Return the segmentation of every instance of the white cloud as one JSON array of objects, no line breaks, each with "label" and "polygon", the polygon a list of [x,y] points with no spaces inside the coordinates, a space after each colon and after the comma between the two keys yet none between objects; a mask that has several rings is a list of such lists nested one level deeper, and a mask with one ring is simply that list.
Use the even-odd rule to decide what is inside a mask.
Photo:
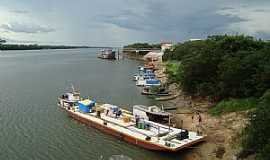
[{"label": "white cloud", "polygon": [[228,24],[228,29],[239,33],[247,34],[255,36],[261,33],[266,33],[269,37],[270,33],[270,19],[269,21],[270,13],[269,6],[265,5],[267,6],[248,6],[237,8],[232,8],[219,11],[219,14],[237,17],[244,20],[242,21],[236,22]]},{"label": "white cloud", "polygon": [[25,10],[10,10],[11,13],[22,14],[28,14],[29,12]]},{"label": "white cloud", "polygon": [[4,24],[3,23],[0,27],[1,28],[5,30],[6,31],[8,31],[18,33],[47,33],[55,31],[55,29],[45,26],[41,26],[36,24],[26,24],[14,22],[10,23]]}]

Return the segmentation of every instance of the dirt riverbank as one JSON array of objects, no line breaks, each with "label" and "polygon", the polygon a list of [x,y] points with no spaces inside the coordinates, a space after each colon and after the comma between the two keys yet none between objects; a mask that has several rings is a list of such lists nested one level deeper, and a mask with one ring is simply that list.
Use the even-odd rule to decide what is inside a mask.
[{"label": "dirt riverbank", "polygon": [[[242,129],[244,128],[248,121],[247,118],[247,111],[234,113],[225,114],[220,116],[215,117],[208,114],[208,109],[214,105],[206,100],[202,99],[195,99],[184,95],[176,84],[172,84],[168,87],[173,94],[179,94],[178,98],[164,102],[165,106],[171,106],[176,107],[176,111],[174,111],[174,125],[177,127],[187,129],[193,131],[199,132],[203,134],[207,135],[207,141],[196,146],[192,150],[184,159],[191,160],[218,160],[222,159],[227,160],[236,160],[238,154],[240,150],[240,137]],[[165,73],[165,63],[155,63],[158,69],[156,72],[157,76],[163,83],[167,82],[167,77]]]}]

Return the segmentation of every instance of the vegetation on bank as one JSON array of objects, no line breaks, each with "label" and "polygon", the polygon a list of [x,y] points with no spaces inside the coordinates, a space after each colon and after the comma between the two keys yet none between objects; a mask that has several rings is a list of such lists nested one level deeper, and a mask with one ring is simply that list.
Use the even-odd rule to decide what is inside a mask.
[{"label": "vegetation on bank", "polygon": [[250,122],[245,129],[243,133],[242,144],[243,142],[243,151],[240,156],[245,157],[248,155],[256,153],[256,159],[259,160],[269,160],[270,158],[270,105],[270,90],[269,90],[265,92],[265,93],[260,99],[260,101],[257,106],[256,110],[250,113],[249,118],[250,118]]},{"label": "vegetation on bank", "polygon": [[[218,104],[210,109],[209,113],[213,115],[218,115],[225,113],[245,110],[253,108],[250,115],[250,122],[245,129],[243,136],[243,151],[241,155],[244,157],[250,154],[256,153],[256,158],[260,160],[266,160],[270,159],[270,83],[270,42],[254,39],[253,37],[241,35],[233,36],[223,35],[209,36],[206,40],[190,41],[183,43],[178,43],[173,51],[167,50],[163,58],[169,62],[167,65],[167,72],[169,76],[169,82],[178,83],[186,94],[193,96],[197,96],[206,97]],[[174,61],[172,65],[169,61]],[[176,67],[175,63],[179,64]]]},{"label": "vegetation on bank", "polygon": [[49,49],[67,49],[84,48],[90,48],[87,46],[73,46],[57,45],[59,46],[45,45],[29,44],[30,45],[20,44],[3,44],[7,41],[0,39],[0,50],[32,50]]},{"label": "vegetation on bank", "polygon": [[244,99],[237,99],[223,100],[210,109],[209,112],[212,115],[216,116],[220,115],[224,113],[234,112],[246,110],[251,109],[256,107],[258,103],[258,100],[255,98],[248,98]]},{"label": "vegetation on bank", "polygon": [[167,62],[166,65],[166,73],[168,76],[168,83],[177,83],[181,81],[181,76],[183,71],[181,62],[177,61],[169,61],[171,62]]},{"label": "vegetation on bank", "polygon": [[177,72],[176,76],[184,92],[190,95],[206,97],[209,97],[214,100],[217,101],[227,98],[235,98],[260,97],[270,86],[270,42],[255,39],[248,36],[229,36],[225,35],[223,36],[209,36],[206,40],[194,41],[190,41],[176,45],[174,51],[167,51],[164,56],[164,59],[168,61],[179,61],[181,64]]}]

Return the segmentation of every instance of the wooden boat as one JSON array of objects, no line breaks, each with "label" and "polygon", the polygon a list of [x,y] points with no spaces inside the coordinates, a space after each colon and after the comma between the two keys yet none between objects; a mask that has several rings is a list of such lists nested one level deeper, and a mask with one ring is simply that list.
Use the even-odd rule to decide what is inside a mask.
[{"label": "wooden boat", "polygon": [[150,121],[142,119],[126,112],[122,109],[113,105],[107,104],[96,104],[90,100],[78,101],[77,103],[80,105],[91,106],[90,112],[86,113],[81,110],[79,106],[75,103],[70,106],[64,105],[66,98],[64,97],[59,97],[59,104],[62,109],[67,112],[69,116],[87,125],[100,130],[104,132],[122,140],[143,148],[156,151],[175,152],[180,150],[191,146],[205,140],[205,136],[201,136],[194,132],[190,132],[186,130],[174,128]]},{"label": "wooden boat", "polygon": [[160,90],[156,92],[152,92],[150,87],[144,87],[141,93],[143,95],[152,95],[160,97],[163,96],[170,96],[171,94],[168,90],[167,92],[164,88],[158,89]]},{"label": "wooden boat", "polygon": [[157,94],[149,91],[143,90],[142,90],[141,94],[144,95],[155,95]]},{"label": "wooden boat", "polygon": [[138,105],[134,105],[133,108],[133,113],[135,116],[138,115],[143,118],[147,120],[156,122],[165,123],[169,122],[169,117],[173,115],[172,114],[168,112],[167,112],[160,108],[156,106],[150,106]]},{"label": "wooden boat", "polygon": [[156,97],[155,100],[160,101],[166,101],[174,99],[178,97],[180,95],[178,94],[174,95],[172,95],[160,97]]}]

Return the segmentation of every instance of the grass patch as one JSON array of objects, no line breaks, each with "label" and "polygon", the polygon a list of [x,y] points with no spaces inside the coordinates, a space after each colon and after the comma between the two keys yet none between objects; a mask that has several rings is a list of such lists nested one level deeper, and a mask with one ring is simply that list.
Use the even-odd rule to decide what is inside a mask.
[{"label": "grass patch", "polygon": [[169,61],[171,62],[167,62],[166,65],[166,72],[172,75],[176,75],[177,73],[177,71],[180,65],[180,63],[176,61],[175,62],[173,61]]},{"label": "grass patch", "polygon": [[169,83],[179,83],[182,78],[182,66],[181,62],[177,61],[169,61],[171,62],[167,62],[166,65],[166,72],[168,75]]},{"label": "grass patch", "polygon": [[258,102],[259,101],[255,98],[249,98],[245,99],[236,99],[224,100],[220,102],[212,108],[209,111],[210,114],[216,116],[220,115],[224,113],[228,113],[233,112],[242,111],[254,108],[257,106]]}]

